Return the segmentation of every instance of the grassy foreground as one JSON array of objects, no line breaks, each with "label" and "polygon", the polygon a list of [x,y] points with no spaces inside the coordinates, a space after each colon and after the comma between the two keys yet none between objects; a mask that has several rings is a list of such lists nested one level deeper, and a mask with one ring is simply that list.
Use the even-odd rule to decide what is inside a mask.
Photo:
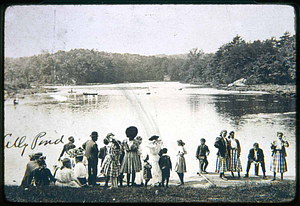
[{"label": "grassy foreground", "polygon": [[202,188],[184,187],[170,186],[169,188],[153,187],[126,187],[111,189],[106,189],[103,187],[97,186],[93,188],[60,188],[55,186],[44,188],[32,188],[28,190],[21,189],[16,186],[4,186],[5,198],[7,202],[39,202],[56,203],[60,202],[85,203],[108,202],[166,202],[170,203],[183,202],[250,202],[254,203],[287,202],[295,201],[296,195],[296,182],[292,180],[286,180],[267,184],[257,183],[245,183],[245,185],[239,186]]}]

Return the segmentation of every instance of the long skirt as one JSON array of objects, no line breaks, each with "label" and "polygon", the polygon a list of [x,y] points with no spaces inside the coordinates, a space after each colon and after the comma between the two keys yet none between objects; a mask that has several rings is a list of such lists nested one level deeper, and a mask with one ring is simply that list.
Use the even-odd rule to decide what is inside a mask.
[{"label": "long skirt", "polygon": [[287,172],[287,165],[285,157],[283,157],[282,153],[278,151],[274,154],[274,155],[272,159],[270,169],[272,172],[281,173]]},{"label": "long skirt", "polygon": [[177,159],[177,161],[175,167],[175,172],[179,173],[183,173],[187,172],[186,168],[186,164],[184,156],[180,156],[180,154]]},{"label": "long skirt", "polygon": [[125,173],[130,174],[134,172],[140,172],[142,168],[140,159],[137,153],[138,152],[128,151],[130,152],[126,152],[124,158],[122,162],[121,169],[121,173]]},{"label": "long skirt", "polygon": [[159,159],[159,155],[155,155],[151,154],[149,156],[149,163],[151,164],[152,168],[151,170],[152,178],[149,182],[152,186],[156,186],[157,184],[161,183],[162,179],[162,173],[160,167],[158,163]]},{"label": "long skirt", "polygon": [[118,161],[114,161],[111,157],[110,155],[106,155],[106,157],[104,159],[102,166],[100,170],[100,172],[106,176],[114,177],[118,177],[120,173],[120,167],[118,163],[119,163]]},{"label": "long skirt", "polygon": [[227,158],[219,156],[217,157],[216,168],[216,172],[219,173],[223,173],[228,171],[228,169]]},{"label": "long skirt", "polygon": [[242,165],[239,157],[238,156],[238,151],[235,149],[231,149],[230,152],[230,167],[228,169],[233,172],[241,172],[242,170]]}]

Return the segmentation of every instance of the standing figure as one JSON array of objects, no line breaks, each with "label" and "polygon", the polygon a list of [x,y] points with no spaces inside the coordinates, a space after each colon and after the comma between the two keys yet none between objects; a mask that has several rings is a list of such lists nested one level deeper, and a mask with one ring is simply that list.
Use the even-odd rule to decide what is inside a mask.
[{"label": "standing figure", "polygon": [[168,187],[169,180],[170,174],[170,170],[172,170],[172,165],[170,157],[167,154],[167,148],[163,148],[161,151],[161,155],[159,161],[159,165],[161,169],[162,173],[162,185],[164,188],[164,183],[166,180],[166,187]]},{"label": "standing figure", "polygon": [[235,138],[235,134],[234,131],[231,131],[229,134],[230,152],[230,156],[229,154],[230,160],[230,169],[232,177],[234,177],[234,172],[237,172],[238,174],[239,179],[240,177],[240,173],[242,170],[242,165],[240,160],[241,148],[239,140]]},{"label": "standing figure", "polygon": [[177,143],[179,147],[178,150],[177,157],[177,161],[175,167],[175,173],[176,171],[179,177],[180,181],[181,182],[177,185],[180,186],[184,184],[184,173],[187,172],[186,168],[186,164],[185,160],[184,155],[187,154],[187,153],[184,147],[185,143],[181,140],[178,140]]},{"label": "standing figure", "polygon": [[74,149],[76,147],[74,143],[75,141],[73,136],[70,136],[68,139],[69,142],[64,145],[60,155],[58,159],[60,161],[62,157],[66,152],[69,156],[69,154],[68,154],[69,150]]},{"label": "standing figure", "polygon": [[153,135],[153,136],[149,138],[149,142],[147,146],[149,149],[149,161],[152,166],[152,179],[150,183],[153,185],[151,186],[160,186],[161,184],[162,176],[161,169],[160,169],[158,161],[159,161],[159,151],[160,153],[162,143],[160,139],[159,140],[159,136]]},{"label": "standing figure", "polygon": [[128,139],[124,140],[123,142],[123,146],[125,151],[125,155],[122,162],[121,169],[121,174],[126,173],[127,175],[127,185],[129,188],[130,184],[130,176],[132,177],[131,182],[131,186],[135,186],[135,178],[136,172],[140,172],[142,168],[140,158],[139,160],[138,151],[140,145],[138,140],[135,139],[136,136],[138,132],[138,130],[135,126],[131,126],[127,128],[125,132]]},{"label": "standing figure", "polygon": [[270,168],[273,173],[273,177],[272,181],[274,181],[276,178],[276,172],[281,173],[281,180],[283,180],[283,173],[286,172],[287,172],[287,168],[286,157],[287,155],[285,147],[289,147],[289,144],[282,132],[277,132],[277,134],[278,140],[271,143],[272,157],[271,166]]},{"label": "standing figure", "polygon": [[36,186],[49,186],[51,182],[55,183],[55,179],[53,176],[50,170],[47,168],[46,163],[45,161],[46,157],[42,156],[37,159],[37,161],[38,165],[40,166],[33,171],[33,175],[34,181]]},{"label": "standing figure", "polygon": [[263,176],[264,180],[266,177],[265,170],[265,166],[264,155],[263,150],[259,148],[259,144],[255,142],[253,145],[253,148],[249,150],[248,159],[247,164],[246,173],[244,177],[245,178],[247,178],[249,175],[249,171],[252,163],[256,164],[255,165],[255,175],[258,176],[259,163],[260,165],[261,163],[261,167],[263,172]]},{"label": "standing figure", "polygon": [[96,143],[96,142],[98,139],[98,133],[95,131],[93,131],[90,136],[91,136],[91,140],[86,141],[82,146],[85,151],[85,155],[87,159],[88,163],[88,184],[92,186],[95,186],[96,184],[97,171],[98,161],[98,147]]},{"label": "standing figure", "polygon": [[37,153],[29,155],[30,161],[27,163],[25,173],[20,186],[23,187],[27,188],[32,185],[33,175],[33,173],[32,173],[35,169],[39,167],[38,162],[37,164],[37,160],[40,156],[44,155],[43,154],[39,152],[40,153]]},{"label": "standing figure", "polygon": [[108,151],[107,146],[109,144],[109,140],[106,138],[103,139],[104,146],[99,149],[99,153],[98,158],[101,159],[101,163],[100,166],[102,166],[104,160],[106,155],[107,155]]},{"label": "standing figure", "polygon": [[200,141],[201,144],[197,147],[196,156],[196,157],[199,161],[199,175],[201,175],[201,173],[207,174],[206,169],[208,165],[207,156],[208,156],[210,152],[208,147],[209,146],[205,145],[206,140],[203,138],[201,138]]},{"label": "standing figure", "polygon": [[146,188],[149,181],[152,177],[152,175],[151,171],[152,167],[150,163],[148,162],[149,158],[149,156],[148,154],[144,160],[143,171],[143,177],[145,181],[145,186]]},{"label": "standing figure", "polygon": [[225,137],[226,137],[227,132],[226,130],[223,130],[220,132],[220,136],[216,138],[214,145],[218,150],[217,155],[216,172],[221,174],[220,175],[219,177],[224,180],[227,180],[224,173],[228,171],[228,162],[227,164],[229,157],[228,159],[230,152],[230,145],[228,141]]},{"label": "standing figure", "polygon": [[113,138],[114,134],[110,133],[106,136],[106,138],[109,143],[108,149],[108,153],[105,158],[102,166],[100,170],[101,173],[105,175],[106,179],[105,183],[105,187],[106,187],[108,186],[108,182],[111,178],[111,188],[119,187],[118,186],[118,179],[120,172],[120,164],[119,160],[120,152],[120,147],[121,147],[117,140]]}]

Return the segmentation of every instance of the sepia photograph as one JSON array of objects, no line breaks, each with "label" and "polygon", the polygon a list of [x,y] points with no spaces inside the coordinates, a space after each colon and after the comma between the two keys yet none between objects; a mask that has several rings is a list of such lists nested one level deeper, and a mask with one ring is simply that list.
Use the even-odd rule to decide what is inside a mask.
[{"label": "sepia photograph", "polygon": [[4,201],[8,203],[211,203],[292,203],[297,201],[296,106],[296,11],[293,6],[281,4],[177,4],[117,5],[11,5],[4,10],[4,116],[3,147]]}]

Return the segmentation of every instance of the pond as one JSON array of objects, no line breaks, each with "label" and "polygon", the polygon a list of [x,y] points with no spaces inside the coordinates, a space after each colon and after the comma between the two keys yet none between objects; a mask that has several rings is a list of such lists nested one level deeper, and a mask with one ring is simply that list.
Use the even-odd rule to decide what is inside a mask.
[{"label": "pond", "polygon": [[[241,158],[243,169],[242,176],[245,172],[248,153],[254,142],[258,142],[265,155],[267,175],[273,175],[270,171],[271,154],[270,145],[271,141],[276,140],[276,132],[282,131],[291,145],[287,150],[287,157],[288,171],[285,176],[295,176],[296,126],[296,98],[285,98],[263,92],[249,92],[229,91],[210,88],[201,88],[197,86],[175,82],[147,82],[145,83],[131,83],[104,85],[82,86],[56,86],[57,92],[29,95],[19,100],[19,105],[13,105],[13,99],[5,100],[5,122],[4,141],[5,145],[13,146],[14,140],[20,137],[15,146],[4,150],[5,159],[5,184],[9,185],[20,184],[25,170],[26,165],[29,160],[28,155],[33,152],[42,152],[46,157],[47,166],[53,171],[52,166],[56,163],[63,146],[59,139],[66,143],[69,136],[74,136],[76,147],[81,146],[89,137],[92,131],[99,132],[98,147],[103,146],[103,139],[108,132],[113,132],[118,140],[126,139],[125,132],[127,127],[133,125],[137,127],[139,131],[138,135],[143,138],[142,148],[144,154],[148,154],[145,146],[152,135],[159,135],[168,149],[168,154],[171,158],[173,166],[170,179],[179,179],[174,171],[177,148],[176,140],[181,139],[186,143],[185,147],[187,151],[186,159],[187,167],[187,176],[194,176],[198,170],[198,162],[195,157],[197,147],[200,143],[200,138],[205,138],[210,151],[208,158],[209,163],[207,172],[215,172],[217,150],[214,146],[214,142],[221,130],[234,131],[241,144],[242,149]],[[34,140],[41,131],[45,135],[39,139],[54,141],[58,144],[33,145]],[[83,95],[83,93],[97,93],[97,95]],[[250,168],[250,175],[254,175],[254,168]],[[24,144],[29,144],[25,148]]]}]

